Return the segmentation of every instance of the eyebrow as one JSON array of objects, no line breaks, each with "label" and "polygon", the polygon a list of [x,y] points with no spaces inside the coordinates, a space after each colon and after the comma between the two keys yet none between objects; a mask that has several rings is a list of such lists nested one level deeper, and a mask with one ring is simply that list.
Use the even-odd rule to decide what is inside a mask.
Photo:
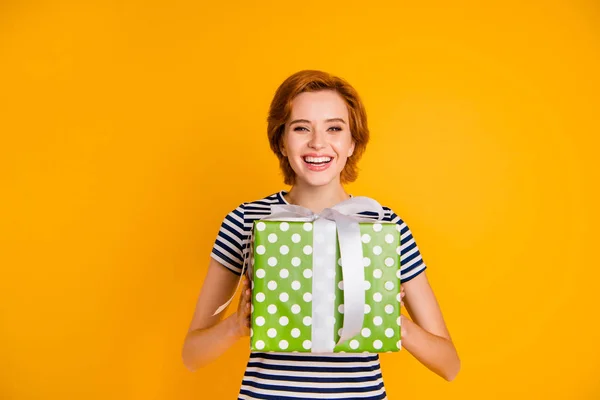
[{"label": "eyebrow", "polygon": [[[343,118],[333,118],[325,120],[325,122],[342,122],[340,123],[346,124],[346,123]],[[298,119],[291,121],[289,125],[292,125],[296,123],[310,123],[310,121],[305,119]]]}]

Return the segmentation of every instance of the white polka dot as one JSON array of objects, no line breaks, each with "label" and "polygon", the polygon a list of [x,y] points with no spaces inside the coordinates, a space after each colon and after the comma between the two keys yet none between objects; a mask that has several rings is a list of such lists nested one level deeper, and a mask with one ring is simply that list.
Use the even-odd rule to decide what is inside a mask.
[{"label": "white polka dot", "polygon": [[371,308],[369,304],[365,304],[364,311],[365,314],[369,314],[371,310]]},{"label": "white polka dot", "polygon": [[323,243],[325,239],[324,235],[321,233],[319,233],[314,236],[314,238],[315,242],[319,243]]},{"label": "white polka dot", "polygon": [[388,314],[392,314],[394,312],[394,308],[393,305],[389,304],[385,306],[385,312]]},{"label": "white polka dot", "polygon": [[361,237],[361,241],[364,243],[369,243],[371,240],[371,236],[368,234],[363,234]]},{"label": "white polka dot", "polygon": [[381,340],[375,340],[373,343],[373,347],[376,349],[381,349],[383,344]]},{"label": "white polka dot", "polygon": [[287,269],[283,268],[284,269],[281,269],[279,274],[281,278],[284,278],[282,279],[288,278],[289,274],[289,271]]},{"label": "white polka dot", "polygon": [[312,318],[309,316],[307,316],[303,318],[303,324],[306,326],[310,326],[312,323]]},{"label": "white polka dot", "polygon": [[312,345],[312,342],[309,340],[305,340],[302,345],[304,349],[308,350],[311,349]]},{"label": "white polka dot", "polygon": [[377,292],[375,293],[374,293],[373,297],[374,301],[379,302],[381,302],[382,298],[382,297],[381,293]]},{"label": "white polka dot", "polygon": [[261,292],[258,292],[255,296],[256,300],[259,302],[263,302],[265,299],[265,294]]},{"label": "white polka dot", "polygon": [[344,304],[340,304],[338,307],[338,312],[342,314],[344,314]]},{"label": "white polka dot", "polygon": [[283,350],[286,350],[288,347],[288,342],[285,340],[281,340],[279,343],[279,348]]},{"label": "white polka dot", "polygon": [[398,293],[396,297],[396,299],[399,303],[400,302],[402,301],[401,294],[402,293]]},{"label": "white polka dot", "polygon": [[396,344],[397,348],[400,349],[401,347],[401,340],[399,340]]},{"label": "white polka dot", "polygon": [[288,325],[289,321],[288,317],[284,316],[283,316],[279,318],[279,321],[280,325],[284,326]]},{"label": "white polka dot", "polygon": [[264,231],[266,227],[266,224],[263,222],[258,222],[256,225],[256,229],[259,231]]},{"label": "white polka dot", "polygon": [[371,333],[371,331],[370,329],[365,327],[365,328],[362,329],[361,334],[364,338],[370,337]]},{"label": "white polka dot", "polygon": [[373,274],[374,278],[378,279],[382,277],[382,271],[379,269],[375,269],[373,272]]},{"label": "white polka dot", "polygon": [[342,266],[342,258],[340,257],[337,262],[338,265],[341,266]]},{"label": "white polka dot", "polygon": [[289,223],[287,222],[281,222],[279,226],[282,231],[288,231],[289,227]]},{"label": "white polka dot", "polygon": [[371,259],[368,257],[364,257],[363,259],[363,263],[364,267],[369,267],[371,264]]},{"label": "white polka dot", "polygon": [[373,230],[376,232],[380,232],[382,229],[382,225],[378,223],[374,223],[376,224],[373,224]]},{"label": "white polka dot", "polygon": [[340,328],[338,330],[338,336],[340,336],[341,338],[343,331],[343,330],[344,329]]},{"label": "white polka dot", "polygon": [[301,263],[301,259],[297,257],[293,257],[291,261],[291,263],[294,267],[298,267]]},{"label": "white polka dot", "polygon": [[303,229],[308,232],[311,231],[312,231],[313,227],[312,223],[309,223],[307,222],[303,224]]},{"label": "white polka dot", "polygon": [[306,269],[303,271],[303,275],[306,279],[310,279],[312,276],[312,270],[310,269]]},{"label": "white polka dot", "polygon": [[395,286],[393,282],[389,281],[388,280],[385,284],[385,288],[390,291],[394,289]]},{"label": "white polka dot", "polygon": [[369,290],[371,288],[371,284],[370,281],[364,281],[364,288],[365,290]]},{"label": "white polka dot", "polygon": [[304,254],[308,255],[312,254],[312,246],[308,245],[306,245],[305,247],[304,245],[303,252]]},{"label": "white polka dot", "polygon": [[267,335],[271,338],[272,338],[276,337],[277,333],[277,330],[274,328],[270,328],[269,330],[268,328]]},{"label": "white polka dot", "polygon": [[373,249],[373,253],[376,255],[380,255],[382,252],[382,248],[379,246],[374,246]]},{"label": "white polka dot", "polygon": [[389,338],[393,337],[395,332],[394,331],[392,328],[387,328],[385,331],[385,336]]},{"label": "white polka dot", "polygon": [[301,309],[301,308],[298,304],[294,304],[291,308],[292,313],[296,314],[300,313]]},{"label": "white polka dot", "polygon": [[390,244],[393,243],[394,239],[394,236],[391,234],[387,234],[386,233],[385,238],[386,243]]},{"label": "white polka dot", "polygon": [[291,285],[292,289],[295,290],[299,290],[301,287],[301,285],[299,281],[293,281]]},{"label": "white polka dot", "polygon": [[250,328],[250,337],[253,337],[253,330],[254,329]]},{"label": "white polka dot", "polygon": [[251,303],[251,313],[255,312],[254,311],[254,307]]},{"label": "white polka dot", "polygon": [[274,243],[276,242],[278,238],[276,234],[274,233],[272,233],[268,235],[268,240],[270,243]]},{"label": "white polka dot", "polygon": [[397,246],[396,251],[396,252],[399,256],[401,253],[401,246]]},{"label": "white polka dot", "polygon": [[259,350],[260,350],[264,349],[265,345],[264,341],[260,340],[258,340],[255,345],[255,347]]},{"label": "white polka dot", "polygon": [[277,282],[272,280],[273,281],[269,281],[267,287],[271,290],[275,290],[277,287]]},{"label": "white polka dot", "polygon": [[344,290],[344,284],[343,280],[338,283],[338,287],[340,290]]},{"label": "white polka dot", "polygon": [[401,317],[398,317],[396,323],[397,321],[397,325],[400,326],[401,326]]},{"label": "white polka dot", "polygon": [[301,331],[297,328],[293,328],[291,331],[291,335],[293,338],[297,338],[301,335]]},{"label": "white polka dot", "polygon": [[351,340],[349,344],[350,348],[355,349],[357,349],[359,346],[359,342],[356,340]]},{"label": "white polka dot", "polygon": [[309,292],[305,292],[303,296],[303,300],[306,302],[311,302],[312,300],[312,294]]},{"label": "white polka dot", "polygon": [[283,255],[287,255],[289,252],[289,247],[285,245],[282,245],[280,248],[280,253]]},{"label": "white polka dot", "polygon": [[259,326],[263,326],[265,323],[265,318],[261,316],[260,316],[255,319],[255,320],[256,325]]},{"label": "white polka dot", "polygon": [[274,257],[269,257],[268,261],[268,265],[272,267],[276,266],[277,264],[277,259]]},{"label": "white polka dot", "polygon": [[293,234],[291,238],[293,243],[299,243],[301,240],[301,236],[299,234],[295,233],[296,234]]},{"label": "white polka dot", "polygon": [[399,268],[396,272],[396,277],[399,279],[401,279],[401,271]]},{"label": "white polka dot", "polygon": [[280,301],[284,303],[288,301],[289,300],[289,296],[286,292],[282,292],[279,296]]},{"label": "white polka dot", "polygon": [[255,273],[255,276],[258,278],[264,278],[265,274],[265,270],[263,269],[257,269]]},{"label": "white polka dot", "polygon": [[373,321],[374,325],[379,326],[381,325],[383,321],[382,317],[378,316],[377,316],[373,318]]},{"label": "white polka dot", "polygon": [[391,267],[395,264],[395,262],[393,258],[389,257],[387,258],[386,258],[384,262],[386,266]]},{"label": "white polka dot", "polygon": [[269,305],[267,309],[270,314],[275,314],[277,311],[277,306],[273,304]]},{"label": "white polka dot", "polygon": [[256,247],[256,253],[260,255],[261,255],[265,254],[266,250],[265,246],[264,245],[260,245]]}]

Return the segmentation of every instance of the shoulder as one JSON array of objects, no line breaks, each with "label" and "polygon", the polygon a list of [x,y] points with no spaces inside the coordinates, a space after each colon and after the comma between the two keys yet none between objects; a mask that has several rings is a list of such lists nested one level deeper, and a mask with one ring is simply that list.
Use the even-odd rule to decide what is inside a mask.
[{"label": "shoulder", "polygon": [[262,198],[251,201],[244,202],[240,204],[234,209],[229,212],[226,219],[233,219],[242,224],[252,223],[255,219],[259,219],[270,214],[271,206],[273,204],[281,204],[284,202],[281,192],[276,192]]}]

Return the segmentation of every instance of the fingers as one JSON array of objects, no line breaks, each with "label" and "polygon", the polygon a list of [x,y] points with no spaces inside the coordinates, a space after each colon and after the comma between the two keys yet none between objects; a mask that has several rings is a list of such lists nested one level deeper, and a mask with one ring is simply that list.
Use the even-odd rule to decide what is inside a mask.
[{"label": "fingers", "polygon": [[405,295],[404,289],[401,285],[400,297],[401,301],[400,302],[402,308],[404,305],[403,299]]}]

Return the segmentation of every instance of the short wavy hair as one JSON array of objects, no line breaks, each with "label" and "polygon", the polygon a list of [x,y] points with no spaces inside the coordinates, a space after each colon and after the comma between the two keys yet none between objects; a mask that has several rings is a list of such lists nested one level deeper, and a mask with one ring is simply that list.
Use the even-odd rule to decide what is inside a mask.
[{"label": "short wavy hair", "polygon": [[284,176],[284,184],[294,185],[295,181],[295,174],[289,162],[288,158],[283,155],[281,151],[285,126],[291,115],[293,99],[302,92],[314,92],[324,90],[332,90],[338,93],[346,103],[348,110],[350,131],[355,145],[354,153],[348,158],[340,177],[342,184],[356,181],[358,174],[358,162],[365,150],[369,139],[369,132],[365,108],[356,90],[347,82],[343,79],[325,72],[316,70],[302,70],[288,77],[278,88],[269,108],[267,133],[271,149],[279,159],[280,167]]}]

